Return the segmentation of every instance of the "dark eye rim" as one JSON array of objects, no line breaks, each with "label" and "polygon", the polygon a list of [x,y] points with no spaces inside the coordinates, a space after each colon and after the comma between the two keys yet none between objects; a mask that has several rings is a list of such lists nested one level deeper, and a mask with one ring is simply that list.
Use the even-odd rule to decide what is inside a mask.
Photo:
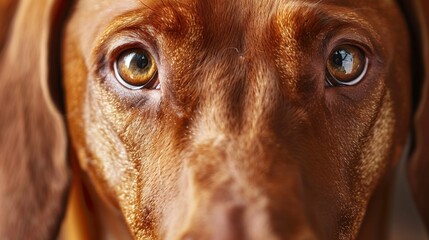
[{"label": "dark eye rim", "polygon": [[[111,76],[125,88],[131,90],[140,90],[144,89],[149,86],[158,85],[153,83],[156,82],[158,78],[159,74],[160,63],[157,48],[151,47],[154,45],[149,42],[135,41],[125,41],[127,42],[118,41],[119,44],[114,44],[110,49],[107,54],[109,61]],[[133,85],[128,83],[120,76],[117,65],[119,56],[123,53],[133,49],[138,49],[142,50],[147,53],[156,64],[156,70],[152,77],[146,84],[140,85]],[[159,89],[158,87],[155,89]]]},{"label": "dark eye rim", "polygon": [[364,67],[362,71],[358,77],[351,81],[347,81],[347,82],[336,79],[329,71],[330,70],[326,69],[327,76],[326,79],[328,86],[334,86],[332,87],[339,86],[353,86],[361,82],[366,75],[368,71],[369,64],[369,60],[368,57],[365,57],[365,63]]},{"label": "dark eye rim", "polygon": [[[113,64],[113,68],[115,79],[116,77],[117,81],[125,87],[131,90],[140,90],[151,84],[158,76],[158,69],[157,69],[151,78],[147,83],[140,85],[133,85],[124,80],[120,74],[118,68],[118,59],[116,59]],[[129,48],[128,50],[121,51],[124,52],[130,50]],[[153,60],[153,57],[152,58]]]},{"label": "dark eye rim", "polygon": [[364,57],[365,64],[359,76],[354,79],[350,81],[343,81],[339,80],[333,76],[332,75],[327,67],[325,67],[326,76],[325,79],[325,86],[328,87],[352,86],[353,86],[359,83],[364,79],[368,72],[370,60],[367,53],[366,48],[367,47],[363,47],[358,44],[348,42],[344,42],[340,44],[336,44],[332,51],[329,52],[328,56],[328,60],[329,58],[333,52],[337,50],[343,46],[349,46],[354,47],[361,51]]}]

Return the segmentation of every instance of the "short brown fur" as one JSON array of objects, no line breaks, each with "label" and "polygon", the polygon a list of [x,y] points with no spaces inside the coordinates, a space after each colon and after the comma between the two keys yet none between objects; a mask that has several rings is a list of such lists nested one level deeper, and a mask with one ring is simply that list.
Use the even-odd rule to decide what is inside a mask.
[{"label": "short brown fur", "polygon": [[[412,76],[411,41],[418,36],[411,35],[404,13],[396,1],[347,1],[251,0],[117,1],[77,0],[63,26],[61,54],[61,80],[47,70],[47,63],[54,64],[47,51],[54,30],[52,21],[66,1],[45,1],[40,5],[21,0],[9,40],[1,56],[1,96],[4,102],[14,102],[5,108],[0,124],[7,137],[2,137],[0,152],[6,157],[0,160],[0,178],[2,182],[0,202],[3,206],[25,206],[14,212],[2,207],[0,213],[0,238],[22,238],[31,230],[41,239],[55,236],[63,215],[64,197],[67,192],[68,170],[66,159],[70,161],[73,179],[66,217],[63,222],[63,238],[78,239],[268,239],[383,239],[384,229],[366,231],[367,223],[375,220],[387,221],[383,206],[388,200],[386,193],[395,166],[403,152],[412,124]],[[135,46],[145,48],[156,59],[161,89],[130,90],[121,85],[112,73],[114,60],[121,51]],[[325,82],[326,58],[338,44],[355,44],[364,49],[370,62],[369,69],[363,81],[355,86],[328,87]],[[417,170],[427,169],[427,161],[417,155],[411,165],[410,175],[423,215],[427,217],[427,192],[418,186],[428,180]],[[62,120],[51,93],[59,86],[51,86],[53,80],[64,84],[65,113]],[[30,53],[29,60],[38,67],[15,71],[20,59]],[[21,37],[29,12],[39,27]],[[427,134],[417,140],[417,150],[427,138]],[[30,219],[51,219],[42,224]],[[26,199],[26,195],[39,200],[32,203]],[[37,38],[37,30],[45,37]],[[427,62],[427,52],[421,58]],[[66,153],[66,139],[70,149]]]}]

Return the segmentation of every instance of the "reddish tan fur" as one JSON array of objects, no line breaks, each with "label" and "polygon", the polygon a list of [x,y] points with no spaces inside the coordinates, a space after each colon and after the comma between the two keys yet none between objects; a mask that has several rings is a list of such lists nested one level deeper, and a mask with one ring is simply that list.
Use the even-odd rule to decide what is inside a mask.
[{"label": "reddish tan fur", "polygon": [[[406,38],[402,37],[406,27],[394,3],[376,4],[365,1],[366,8],[358,8],[350,3],[339,6],[298,1],[264,2],[191,1],[186,3],[172,2],[138,4],[128,9],[97,11],[101,21],[93,23],[94,29],[81,32],[81,17],[94,15],[90,1],[79,1],[68,25],[64,45],[65,83],[71,138],[81,164],[103,197],[122,212],[134,237],[210,239],[216,236],[223,239],[327,238],[351,239],[357,234],[369,199],[381,177],[388,172],[401,153],[408,127],[408,117],[394,117],[409,110],[409,85],[408,54]],[[145,41],[149,48],[157,54],[162,88],[160,93],[146,90],[135,93],[122,88],[111,76],[106,65],[115,42],[120,42],[124,36]],[[325,89],[323,80],[324,66],[323,56],[329,54],[322,42],[329,35],[348,36],[363,42],[373,50],[372,70],[364,83],[352,88]],[[393,20],[397,29],[383,27]]]},{"label": "reddish tan fur", "polygon": [[[405,18],[396,1],[284,0],[162,0],[76,0],[64,25],[61,53],[61,80],[64,85],[65,113],[69,144],[68,159],[72,166],[73,178],[66,216],[63,221],[62,238],[67,239],[280,239],[384,239],[385,230],[371,228],[372,222],[386,222],[385,205],[388,200],[386,192],[395,166],[403,152],[411,126],[412,79],[410,38]],[[40,79],[26,71],[16,77],[10,77],[18,60],[10,60],[9,54],[19,57],[31,50],[21,50],[11,42],[1,57],[0,79],[9,79],[0,85],[1,97],[5,98],[10,90],[5,84],[12,83],[29,92],[23,79],[27,75],[35,97],[31,104],[24,100],[16,102],[5,110],[32,109],[39,113],[25,116],[13,113],[11,118],[2,117],[8,132],[17,132],[21,142],[27,128],[7,127],[12,121],[35,131],[40,122],[27,120],[38,115],[47,116],[42,126],[54,126],[55,132],[44,129],[34,136],[50,140],[41,144],[57,152],[39,164],[57,163],[58,171],[30,168],[49,179],[51,175],[60,177],[59,186],[45,189],[32,181],[27,172],[18,173],[17,178],[24,183],[17,186],[5,179],[14,175],[7,169],[24,169],[17,163],[6,169],[7,160],[0,161],[0,186],[0,194],[5,193],[4,186],[14,190],[18,200],[0,196],[0,205],[23,201],[30,190],[55,193],[43,199],[59,205],[66,189],[65,146],[64,126],[53,103],[49,101],[46,78],[53,79],[46,70],[47,38],[35,43],[44,46],[31,61],[40,64]],[[157,62],[161,90],[130,90],[121,86],[112,73],[112,63],[119,52],[126,49],[129,42],[137,42],[151,53]],[[366,50],[371,63],[365,79],[357,85],[348,87],[325,87],[326,60],[334,47],[341,43],[357,44]],[[0,207],[0,236],[15,237],[10,229],[19,224],[14,222],[26,211],[11,212]],[[40,6],[47,6],[44,11],[31,8],[41,16],[52,16],[62,1],[52,6],[53,1],[45,0]],[[47,35],[53,18],[37,18],[41,29]],[[55,232],[53,225],[40,227],[39,235],[42,240]],[[1,137],[0,153],[8,153],[15,146]],[[50,215],[53,223],[60,224],[62,211],[58,206]],[[32,37],[24,41],[17,24],[15,37],[32,47]],[[34,229],[30,223],[22,221],[22,230]],[[427,161],[419,159],[412,166],[427,166]],[[33,154],[33,147],[26,151],[21,143],[22,154]],[[424,190],[415,187],[418,196],[427,196]],[[426,180],[416,178],[413,187]],[[23,164],[35,163],[24,157]],[[21,0],[21,4],[30,4],[31,0]],[[410,175],[419,176],[413,167]],[[422,203],[423,214],[428,206]]]}]

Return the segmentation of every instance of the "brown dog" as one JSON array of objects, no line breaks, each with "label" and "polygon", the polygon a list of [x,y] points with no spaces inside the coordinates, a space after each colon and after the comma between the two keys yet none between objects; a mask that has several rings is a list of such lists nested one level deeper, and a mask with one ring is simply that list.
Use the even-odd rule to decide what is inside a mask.
[{"label": "brown dog", "polygon": [[[0,58],[0,88],[2,101],[0,159],[0,238],[11,239],[33,238],[42,239],[55,237],[63,218],[68,182],[66,158],[71,162],[74,177],[63,230],[70,239],[100,238],[105,239],[306,239],[380,239],[385,237],[383,229],[392,171],[402,153],[412,125],[412,99],[416,99],[415,152],[410,169],[412,187],[424,218],[428,224],[429,210],[426,172],[429,168],[425,144],[429,141],[427,91],[424,68],[429,65],[428,42],[423,7],[419,1],[396,1],[236,0],[187,0],[128,0],[120,1],[79,0],[73,3],[50,0],[21,0],[8,34]],[[63,82],[64,95],[59,94]],[[64,111],[63,121],[58,111]]]}]

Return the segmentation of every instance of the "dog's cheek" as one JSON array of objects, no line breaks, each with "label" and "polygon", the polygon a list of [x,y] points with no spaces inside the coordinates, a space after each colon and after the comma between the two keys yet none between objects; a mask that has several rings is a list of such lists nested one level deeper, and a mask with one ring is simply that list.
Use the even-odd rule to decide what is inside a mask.
[{"label": "dog's cheek", "polygon": [[[137,198],[137,186],[136,182],[138,171],[134,165],[128,160],[128,155],[127,148],[122,141],[118,130],[123,122],[122,116],[126,117],[127,115],[117,110],[114,105],[119,102],[113,99],[111,94],[107,94],[103,89],[96,85],[91,77],[88,77],[88,69],[85,64],[84,55],[80,50],[81,48],[72,34],[68,34],[65,38],[63,61],[64,71],[64,84],[66,92],[67,116],[67,121],[71,140],[72,150],[76,152],[78,162],[80,166],[90,177],[91,183],[95,188],[100,196],[109,204],[124,211],[130,211],[127,209],[123,209],[123,206],[136,206],[135,202]],[[125,201],[117,196],[128,196]]]},{"label": "dog's cheek", "polygon": [[182,143],[181,137],[186,127],[184,119],[177,116],[168,101],[155,105],[145,104],[131,107],[117,95],[113,92],[93,82],[88,88],[88,106],[85,111],[86,137],[86,147],[91,156],[88,166],[88,170],[94,183],[101,185],[103,190],[100,194],[112,199],[122,212],[133,235],[140,239],[149,236],[155,236],[155,230],[160,220],[161,212],[167,200],[173,198],[177,193],[178,172],[180,168]]}]

